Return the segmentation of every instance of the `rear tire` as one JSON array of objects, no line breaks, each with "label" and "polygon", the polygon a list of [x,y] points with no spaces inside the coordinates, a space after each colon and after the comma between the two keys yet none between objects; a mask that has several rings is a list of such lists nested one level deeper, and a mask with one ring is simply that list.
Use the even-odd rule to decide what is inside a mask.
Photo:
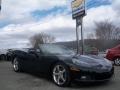
[{"label": "rear tire", "polygon": [[16,58],[18,57],[14,58],[13,63],[13,68],[15,72],[20,72],[21,70],[21,68],[20,63],[18,58]]},{"label": "rear tire", "polygon": [[69,68],[64,64],[62,63],[59,63],[55,64],[53,69],[52,72],[52,76],[53,82],[57,85],[61,87],[64,87],[70,85],[71,81]]}]

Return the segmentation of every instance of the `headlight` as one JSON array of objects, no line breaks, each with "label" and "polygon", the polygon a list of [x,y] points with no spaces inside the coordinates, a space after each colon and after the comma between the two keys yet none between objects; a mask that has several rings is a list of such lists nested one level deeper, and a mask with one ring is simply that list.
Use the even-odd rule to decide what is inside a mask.
[{"label": "headlight", "polygon": [[81,70],[73,66],[71,66],[70,69],[72,71],[79,71]]}]

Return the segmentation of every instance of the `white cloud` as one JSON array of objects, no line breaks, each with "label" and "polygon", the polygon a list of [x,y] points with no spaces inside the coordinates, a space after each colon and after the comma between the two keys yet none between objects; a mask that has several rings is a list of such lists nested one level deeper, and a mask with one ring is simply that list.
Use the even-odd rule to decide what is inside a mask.
[{"label": "white cloud", "polygon": [[28,14],[31,12],[35,10],[48,10],[54,7],[61,7],[66,5],[67,0],[49,0],[51,1],[47,0],[24,0],[26,1],[22,0],[3,0],[2,3],[2,11],[1,11],[4,15],[4,16],[8,17],[12,20],[14,20],[19,21],[20,19],[25,20],[25,19],[29,21],[32,20],[29,18],[33,18]]},{"label": "white cloud", "polygon": [[[24,0],[20,1],[22,0],[3,0],[2,5],[4,10],[9,12],[10,13],[14,13],[12,14],[17,13],[24,13],[32,11],[37,9],[42,10],[48,10],[54,7],[61,6],[65,6],[66,5],[66,1],[68,0],[49,0],[51,1],[45,0],[28,0],[22,1]],[[5,10],[5,9],[9,9],[10,10]]]},{"label": "white cloud", "polygon": [[[74,22],[71,18],[71,16],[61,16],[59,15],[55,17],[53,16],[51,19],[47,18],[41,21],[27,24],[12,24],[5,27],[0,30],[2,30],[0,34],[0,42],[2,42],[2,44],[9,44],[6,42],[12,43],[13,46],[12,47],[17,44],[17,45],[20,44],[15,41],[24,42],[24,41],[26,42],[27,41],[28,43],[28,39],[33,35],[37,33],[44,32],[51,35],[55,36],[57,41],[67,40],[71,40],[73,39],[72,37],[74,36],[75,24],[75,20]],[[64,36],[66,36],[67,35],[66,39]],[[22,45],[26,44],[25,42],[24,44]],[[10,44],[8,47],[10,46],[11,48]]]},{"label": "white cloud", "polygon": [[[9,15],[8,13],[12,12],[10,15],[10,18],[20,21],[20,19],[23,20],[28,20],[29,22],[17,24],[11,24],[3,28],[1,28],[0,35],[0,43],[1,43],[0,47],[3,48],[19,47],[23,47],[27,46],[28,41],[29,37],[35,34],[35,33],[44,32],[52,35],[55,36],[57,41],[62,41],[75,40],[75,20],[72,20],[72,16],[71,15],[63,16],[63,14],[58,13],[58,15],[54,16],[55,15],[50,15],[47,17],[37,22],[32,19],[29,15],[30,14],[27,14],[33,10],[38,9],[38,8],[42,10],[52,8],[56,6],[62,6],[67,5],[65,2],[65,0],[54,0],[50,1],[51,3],[46,2],[49,0],[40,0],[40,2],[38,3],[39,0],[27,0],[24,3],[20,1],[10,0],[8,2],[5,0],[4,1],[10,5],[4,7],[6,7],[6,8],[10,7],[10,10],[8,11],[6,15]],[[85,16],[84,21],[84,31],[85,37],[86,37],[88,33],[94,33],[93,30],[95,26],[94,27],[94,22],[97,21],[97,22],[102,21],[106,19],[108,19],[114,22],[116,26],[120,24],[120,17],[118,13],[119,4],[118,7],[114,2],[110,5],[106,5],[94,8],[89,9],[87,12],[87,16]],[[9,6],[12,5],[13,1],[17,4],[16,5],[11,7]],[[12,13],[16,13],[13,15],[12,17]],[[6,12],[3,9],[4,13]],[[25,8],[21,8],[21,6],[23,7]],[[28,3],[26,2],[31,1]],[[15,7],[16,9],[13,8]],[[117,8],[115,7],[117,6]],[[57,2],[54,2],[55,1]],[[30,22],[31,21],[33,22]]]}]

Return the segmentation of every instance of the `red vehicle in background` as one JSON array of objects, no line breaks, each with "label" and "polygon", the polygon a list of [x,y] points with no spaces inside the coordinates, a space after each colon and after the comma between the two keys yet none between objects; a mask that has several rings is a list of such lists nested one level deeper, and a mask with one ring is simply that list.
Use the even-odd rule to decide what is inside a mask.
[{"label": "red vehicle in background", "polygon": [[110,60],[111,61],[113,61],[115,65],[119,65],[120,67],[120,45],[117,46],[113,48],[109,49],[108,50],[106,56],[106,58]]}]

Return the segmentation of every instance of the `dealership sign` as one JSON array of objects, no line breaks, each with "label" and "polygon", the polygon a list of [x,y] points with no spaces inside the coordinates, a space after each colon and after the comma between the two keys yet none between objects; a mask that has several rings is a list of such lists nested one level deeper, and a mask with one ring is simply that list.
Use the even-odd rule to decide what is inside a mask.
[{"label": "dealership sign", "polygon": [[85,0],[75,0],[73,1],[72,2],[72,15],[73,19],[76,19],[77,17],[81,17],[85,16]]}]

